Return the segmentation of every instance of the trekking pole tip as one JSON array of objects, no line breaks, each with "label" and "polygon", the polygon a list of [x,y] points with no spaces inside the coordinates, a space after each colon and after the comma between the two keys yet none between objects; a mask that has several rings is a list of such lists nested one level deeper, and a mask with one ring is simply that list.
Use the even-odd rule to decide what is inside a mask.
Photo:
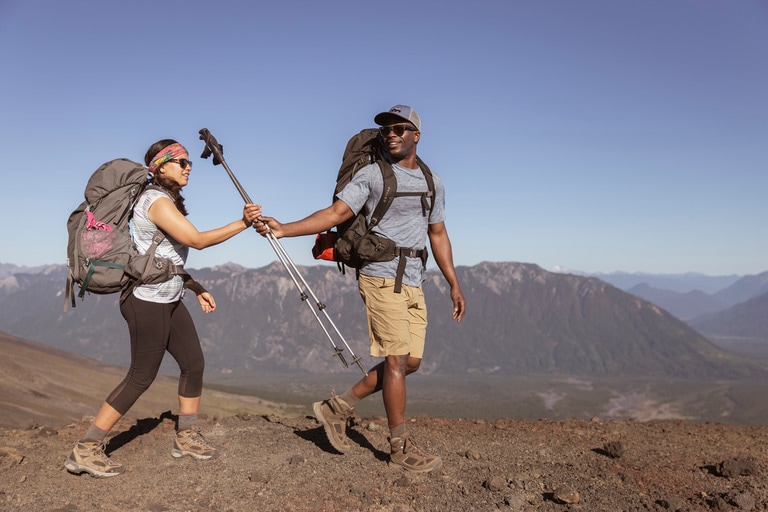
[{"label": "trekking pole tip", "polygon": [[365,377],[369,375],[360,362],[361,358],[360,356],[356,356],[353,360],[353,364],[354,362],[359,368]]}]

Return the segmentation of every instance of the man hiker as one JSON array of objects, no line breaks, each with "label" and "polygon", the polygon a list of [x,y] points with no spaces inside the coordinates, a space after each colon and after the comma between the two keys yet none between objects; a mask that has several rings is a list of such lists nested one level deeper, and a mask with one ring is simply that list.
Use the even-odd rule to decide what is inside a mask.
[{"label": "man hiker", "polygon": [[[424,452],[416,446],[405,425],[406,389],[406,375],[418,371],[424,353],[427,313],[422,286],[425,270],[427,237],[436,263],[450,286],[450,296],[453,305],[452,318],[460,323],[465,314],[465,300],[454,267],[451,244],[445,225],[445,200],[444,187],[438,176],[433,173],[434,193],[432,208],[424,208],[424,198],[428,189],[427,181],[417,162],[417,145],[420,139],[421,119],[410,106],[397,105],[374,117],[397,180],[397,191],[412,193],[404,196],[397,196],[376,227],[375,233],[394,242],[398,248],[409,248],[410,253],[388,261],[366,262],[359,269],[359,291],[365,304],[371,344],[370,356],[385,358],[344,393],[313,404],[314,415],[322,425],[332,446],[342,454],[350,447],[346,432],[348,421],[353,418],[356,402],[381,390],[390,432],[391,461],[411,471],[428,472],[441,466],[441,458]],[[298,221],[284,224],[271,217],[260,217],[254,228],[265,237],[270,229],[275,237],[291,237],[321,233],[351,218],[361,211],[367,212],[368,220],[383,191],[384,180],[377,164],[373,163],[360,169],[338,195],[332,205]],[[406,258],[401,290],[397,291],[396,282],[400,258]]]}]

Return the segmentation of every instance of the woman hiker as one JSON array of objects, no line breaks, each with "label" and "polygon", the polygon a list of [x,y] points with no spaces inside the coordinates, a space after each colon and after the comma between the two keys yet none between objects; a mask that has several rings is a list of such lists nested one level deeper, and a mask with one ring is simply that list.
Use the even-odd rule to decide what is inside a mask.
[{"label": "woman hiker", "polygon": [[[213,296],[194,280],[176,275],[169,280],[158,284],[143,284],[136,287],[120,304],[120,310],[129,327],[131,348],[131,364],[125,379],[109,394],[86,433],[75,445],[65,464],[67,471],[79,474],[85,472],[95,477],[113,477],[123,472],[123,466],[109,458],[105,452],[107,435],[155,379],[166,350],[174,357],[180,368],[178,387],[179,412],[177,430],[171,455],[177,458],[187,455],[199,460],[210,459],[218,452],[207,443],[196,424],[203,383],[204,357],[194,323],[182,300],[185,288],[195,293],[203,311],[209,313],[217,308]],[[187,150],[175,140],[163,139],[150,146],[144,160],[150,172],[152,185],[141,194],[134,209],[132,235],[140,252],[145,252],[152,242],[153,235],[158,228],[167,236],[157,247],[156,256],[171,259],[174,264],[184,265],[190,248],[203,249],[225,241],[250,227],[261,214],[260,205],[248,204],[244,205],[242,218],[218,228],[200,233],[186,217],[187,213],[181,191],[188,183],[192,165]]]}]

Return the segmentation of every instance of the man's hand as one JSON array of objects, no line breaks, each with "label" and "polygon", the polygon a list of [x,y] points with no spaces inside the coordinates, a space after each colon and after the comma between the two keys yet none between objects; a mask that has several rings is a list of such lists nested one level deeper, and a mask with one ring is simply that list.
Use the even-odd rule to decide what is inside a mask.
[{"label": "man's hand", "polygon": [[272,217],[268,217],[260,216],[254,223],[254,229],[262,236],[266,237],[268,232],[271,230],[273,235],[277,238],[281,238],[283,235],[282,228],[282,224]]},{"label": "man's hand", "polygon": [[465,299],[461,290],[460,287],[457,286],[451,289],[451,299],[453,303],[453,309],[452,318],[458,322],[456,323],[460,323],[464,316],[466,312],[465,305]]}]

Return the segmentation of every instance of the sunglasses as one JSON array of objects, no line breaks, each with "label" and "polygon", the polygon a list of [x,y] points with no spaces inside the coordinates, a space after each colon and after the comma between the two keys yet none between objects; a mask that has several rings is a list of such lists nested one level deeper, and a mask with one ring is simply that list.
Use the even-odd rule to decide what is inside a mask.
[{"label": "sunglasses", "polygon": [[397,125],[387,126],[383,126],[379,128],[379,132],[383,137],[387,137],[390,132],[394,132],[395,136],[402,137],[406,131],[418,131],[415,127],[405,124],[399,124]]},{"label": "sunglasses", "polygon": [[177,163],[183,170],[184,170],[188,168],[191,169],[192,167],[192,162],[187,159],[184,158],[180,159],[172,159],[168,161],[173,162]]}]

